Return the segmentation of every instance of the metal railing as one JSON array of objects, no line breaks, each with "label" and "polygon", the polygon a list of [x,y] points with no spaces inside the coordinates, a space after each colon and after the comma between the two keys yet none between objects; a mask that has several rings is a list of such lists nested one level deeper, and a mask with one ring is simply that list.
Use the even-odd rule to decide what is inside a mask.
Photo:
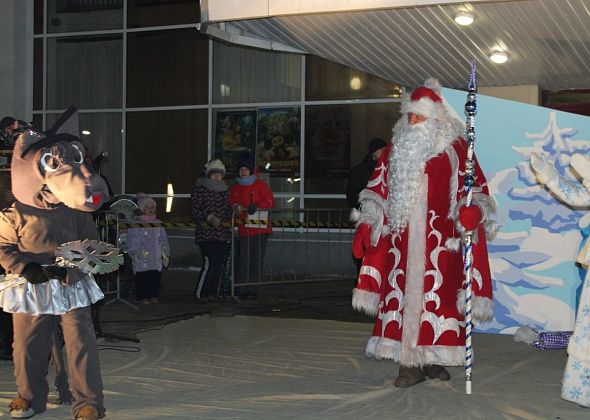
[{"label": "metal railing", "polygon": [[[356,267],[352,259],[351,245],[354,228],[349,219],[349,209],[316,208],[314,209],[276,209],[268,210],[268,219],[259,220],[232,218],[231,225],[232,237],[226,255],[226,260],[220,284],[220,292],[224,297],[235,296],[237,287],[298,282],[344,279],[350,279],[356,277]],[[121,215],[111,211],[97,212],[96,221],[102,240],[112,243],[123,248],[126,228],[134,225],[131,220],[121,219]],[[270,223],[272,230],[265,241],[255,237],[238,236],[238,224],[244,224],[265,226]],[[194,240],[194,223],[164,223],[164,228],[187,232],[179,238]],[[106,290],[105,294],[115,295],[112,301],[120,300],[128,304],[121,296],[121,285],[118,277],[115,289]]]}]

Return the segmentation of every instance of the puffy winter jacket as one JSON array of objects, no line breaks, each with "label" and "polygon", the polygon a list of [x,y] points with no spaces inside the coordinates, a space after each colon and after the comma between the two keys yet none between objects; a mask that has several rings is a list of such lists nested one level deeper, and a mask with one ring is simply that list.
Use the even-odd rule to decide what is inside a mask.
[{"label": "puffy winter jacket", "polygon": [[[268,210],[275,207],[275,202],[273,194],[268,184],[258,178],[250,185],[242,185],[238,183],[234,184],[230,190],[230,201],[232,205],[239,205],[243,210],[236,215],[243,221],[246,222],[249,216],[247,212],[248,207],[253,203],[257,208],[257,210]],[[239,223],[238,230],[239,236],[254,236],[256,235],[270,233],[272,229],[270,223],[263,227],[249,227],[244,223]]]}]

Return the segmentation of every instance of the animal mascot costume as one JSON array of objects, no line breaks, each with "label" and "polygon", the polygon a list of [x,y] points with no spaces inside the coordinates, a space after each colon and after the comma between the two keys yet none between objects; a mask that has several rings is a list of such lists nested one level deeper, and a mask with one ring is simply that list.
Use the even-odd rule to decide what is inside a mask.
[{"label": "animal mascot costume", "polygon": [[94,420],[104,416],[103,391],[95,332],[92,321],[90,305],[104,297],[92,275],[75,267],[56,264],[56,252],[62,244],[89,239],[98,239],[97,230],[90,214],[108,200],[108,189],[105,180],[90,171],[85,164],[84,147],[79,141],[78,115],[76,108],[68,108],[52,129],[44,133],[29,130],[20,134],[15,144],[11,167],[12,177],[12,191],[17,201],[12,206],[0,213],[0,263],[6,270],[5,282],[13,282],[13,286],[5,287],[0,282],[0,305],[5,311],[13,313],[14,333],[14,370],[18,395],[10,404],[12,418],[28,418],[45,411],[48,397],[48,386],[46,378],[55,322],[59,317],[62,324],[72,393],[75,399],[72,408],[75,419]]}]

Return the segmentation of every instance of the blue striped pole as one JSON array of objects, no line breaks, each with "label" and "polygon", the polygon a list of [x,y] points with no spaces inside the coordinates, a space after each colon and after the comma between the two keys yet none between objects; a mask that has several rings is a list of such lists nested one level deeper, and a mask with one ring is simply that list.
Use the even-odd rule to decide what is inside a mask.
[{"label": "blue striped pole", "polygon": [[[475,64],[473,61],[470,66],[470,76],[468,90],[467,101],[465,105],[465,112],[467,116],[466,123],[466,139],[468,143],[468,148],[465,169],[464,187],[467,194],[466,203],[467,208],[471,205],[473,192],[475,165],[473,159],[474,146],[476,137],[475,128],[475,117],[477,110],[477,88],[475,74]],[[471,395],[472,375],[472,274],[472,231],[468,230],[463,233],[464,257],[464,268],[466,280],[465,307],[466,343],[465,346],[465,364],[466,394]]]}]

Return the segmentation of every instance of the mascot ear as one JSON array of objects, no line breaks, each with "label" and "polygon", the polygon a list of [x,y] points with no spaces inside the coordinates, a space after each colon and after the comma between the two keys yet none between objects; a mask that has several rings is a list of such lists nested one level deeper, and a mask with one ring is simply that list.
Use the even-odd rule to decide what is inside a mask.
[{"label": "mascot ear", "polygon": [[19,135],[22,139],[22,143],[15,144],[15,154],[18,153],[23,158],[25,153],[29,150],[31,146],[45,138],[44,134],[32,130],[28,130]]},{"label": "mascot ear", "polygon": [[68,134],[80,139],[78,111],[76,107],[70,105],[59,118],[53,126],[47,133],[50,133],[54,135],[61,134]]}]

